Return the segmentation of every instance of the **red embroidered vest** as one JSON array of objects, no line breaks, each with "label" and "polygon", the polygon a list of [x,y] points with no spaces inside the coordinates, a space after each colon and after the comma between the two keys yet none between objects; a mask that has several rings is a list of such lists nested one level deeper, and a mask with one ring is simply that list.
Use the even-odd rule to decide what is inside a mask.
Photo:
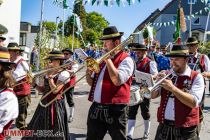
[{"label": "red embroidered vest", "polygon": [[[104,104],[128,104],[130,99],[130,87],[132,79],[132,76],[123,84],[119,86],[115,86],[112,82],[109,75],[108,70],[106,67],[106,71],[105,69],[103,80],[101,94],[101,103]],[[88,100],[91,101],[93,101],[96,84],[101,71],[103,68],[105,64],[106,63],[102,63],[101,65],[100,63],[100,71],[97,75],[96,73],[95,75],[89,96]],[[112,61],[115,67],[118,68],[120,63],[127,57],[130,56],[126,53],[121,51],[117,54],[116,54]]]},{"label": "red embroidered vest", "polygon": [[146,57],[142,60],[137,62],[136,67],[137,65],[137,70],[140,71],[147,73],[150,73],[150,65],[149,65],[151,60],[147,57]]},{"label": "red embroidered vest", "polygon": [[[185,105],[181,102],[174,96],[174,100],[175,104],[174,103],[175,109],[175,126],[178,127],[190,127],[199,124],[199,107],[193,108],[191,108]],[[192,70],[191,72],[191,76],[190,77],[186,76],[178,76],[177,82],[176,83],[176,87],[178,87],[180,89],[186,89],[190,90],[193,82],[196,77],[198,73],[198,72]],[[167,91],[162,88],[161,91],[161,99],[160,106],[157,113],[158,122],[163,123],[165,118],[164,118],[166,107],[169,97],[169,91]]]},{"label": "red embroidered vest", "polygon": [[[27,82],[24,81],[26,81],[26,78],[24,78],[21,80],[17,82],[20,83],[24,82],[25,83],[21,84],[17,86],[14,88],[14,93],[15,91],[16,95],[21,96],[29,95],[31,92],[30,88],[30,84]],[[16,68],[18,64],[22,63],[24,60],[25,62],[25,60],[21,58],[17,63],[15,66],[15,68]]]}]

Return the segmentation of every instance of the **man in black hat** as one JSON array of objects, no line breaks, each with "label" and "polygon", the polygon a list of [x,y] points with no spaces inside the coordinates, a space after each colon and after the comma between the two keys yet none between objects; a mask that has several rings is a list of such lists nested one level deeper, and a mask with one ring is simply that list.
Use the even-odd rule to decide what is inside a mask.
[{"label": "man in black hat", "polygon": [[0,36],[0,47],[3,47],[4,45],[4,41],[7,39],[1,35]]},{"label": "man in black hat", "polygon": [[[143,135],[142,139],[149,139],[150,123],[150,114],[149,109],[150,103],[150,99],[144,97],[143,102],[136,104],[132,106],[129,106],[128,123],[128,140],[132,140],[133,136],[134,129],[136,121],[136,116],[138,112],[139,106],[141,110],[141,114],[144,120],[144,137]],[[151,74],[151,75],[155,76],[158,74],[157,65],[155,61],[153,61],[147,57],[147,50],[148,50],[146,46],[142,44],[136,43],[132,43],[128,45],[131,49],[131,50],[135,51],[137,59],[136,64],[136,68],[137,70],[142,72]],[[143,88],[140,84],[140,89]]]},{"label": "man in black hat", "polygon": [[[210,61],[207,55],[199,53],[198,51],[199,47],[199,43],[197,39],[194,37],[189,37],[186,43],[187,46],[189,50],[189,53],[193,55],[189,60],[188,64],[192,70],[198,71],[198,72],[202,74],[204,78],[210,78]],[[203,94],[203,96],[200,106],[201,106],[200,115],[200,122],[204,121],[203,120],[203,115],[202,111],[204,107],[205,93],[206,89]],[[198,133],[200,133],[201,126],[201,122],[198,128]],[[209,90],[207,90],[208,92],[209,94]]]},{"label": "man in black hat", "polygon": [[[199,105],[202,99],[204,88],[204,81],[202,75],[195,71],[191,70],[188,64],[189,57],[190,57],[188,49],[183,45],[173,45],[173,47],[169,54],[165,55],[170,58],[171,65],[173,70],[166,72],[170,78],[171,79],[164,79],[162,83],[161,81],[160,88],[153,91],[151,97],[154,98],[161,96],[160,106],[159,106],[157,114],[159,125],[157,129],[155,140],[171,139],[198,140],[197,128],[199,121]],[[161,80],[161,77],[166,76],[162,73],[158,74]]]},{"label": "man in black hat", "polygon": [[210,61],[207,55],[203,54],[200,54],[198,51],[199,47],[199,43],[197,39],[193,37],[189,37],[186,43],[186,44],[189,50],[189,53],[193,55],[193,57],[191,57],[189,61],[189,65],[192,70],[195,70],[201,73],[203,73],[204,78],[205,77],[209,77],[210,79]]},{"label": "man in black hat", "polygon": [[[68,71],[70,74],[71,75],[77,71],[79,66],[78,65],[73,59],[73,53],[70,48],[66,48],[63,50],[62,51],[66,60],[64,62],[65,64],[69,63],[71,64],[68,69]],[[66,95],[66,99],[70,109],[69,112],[69,116],[68,121],[70,124],[73,120],[74,114],[75,105],[73,99],[74,87],[71,88],[67,91],[65,95]],[[72,75],[69,83],[69,86],[71,86],[75,85],[76,77],[74,74],[73,77]]]},{"label": "man in black hat", "polygon": [[[128,107],[127,105],[130,99],[130,87],[133,73],[134,69],[134,63],[131,57],[126,53],[122,50],[117,49],[113,52],[110,57],[104,60],[100,65],[100,72],[98,73],[92,72],[90,67],[89,69],[88,67],[86,79],[88,83],[91,87],[91,90],[89,94],[89,101],[93,102],[89,110],[88,118],[87,123],[87,140],[102,140],[107,132],[108,131],[112,139],[113,140],[126,140],[127,111]],[[103,37],[99,38],[103,41],[104,52],[109,52],[117,46],[121,44],[121,37],[123,34],[122,32],[118,32],[117,28],[115,26],[111,26],[104,29],[103,33]]]},{"label": "man in black hat", "polygon": [[22,130],[26,129],[27,125],[26,123],[27,113],[27,109],[30,103],[30,95],[31,91],[30,90],[30,86],[29,82],[25,82],[27,81],[26,76],[29,71],[29,66],[28,64],[21,55],[21,54],[24,50],[21,48],[20,48],[18,44],[14,42],[10,42],[12,43],[9,43],[7,48],[8,48],[10,55],[10,60],[15,63],[15,68],[13,72],[13,76],[17,83],[24,83],[14,87],[14,92],[15,92],[18,99],[19,107],[19,115],[17,119],[16,120],[16,126],[21,130]]}]

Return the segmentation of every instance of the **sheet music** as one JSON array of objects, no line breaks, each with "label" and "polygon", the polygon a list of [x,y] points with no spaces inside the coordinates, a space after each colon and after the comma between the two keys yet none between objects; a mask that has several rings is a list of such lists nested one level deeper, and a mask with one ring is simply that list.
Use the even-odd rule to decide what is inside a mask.
[{"label": "sheet music", "polygon": [[75,52],[81,60],[84,60],[82,61],[87,60],[85,59],[89,56],[80,48],[76,49],[75,48]]},{"label": "sheet music", "polygon": [[152,75],[147,73],[146,73],[136,70],[135,71],[135,77],[136,83],[139,83],[140,85],[140,87],[152,87],[154,84],[154,80],[153,82]]}]

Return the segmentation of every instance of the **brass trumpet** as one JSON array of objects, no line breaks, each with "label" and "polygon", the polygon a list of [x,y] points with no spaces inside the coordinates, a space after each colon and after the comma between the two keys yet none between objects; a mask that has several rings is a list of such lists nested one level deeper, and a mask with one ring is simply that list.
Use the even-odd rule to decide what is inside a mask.
[{"label": "brass trumpet", "polygon": [[161,87],[160,86],[160,85],[163,81],[164,80],[173,74],[171,73],[173,72],[169,72],[168,74],[163,77],[163,78],[159,80],[151,87],[145,87],[143,88],[139,91],[141,95],[144,95],[142,96],[148,99],[152,98],[151,97],[151,92]]}]

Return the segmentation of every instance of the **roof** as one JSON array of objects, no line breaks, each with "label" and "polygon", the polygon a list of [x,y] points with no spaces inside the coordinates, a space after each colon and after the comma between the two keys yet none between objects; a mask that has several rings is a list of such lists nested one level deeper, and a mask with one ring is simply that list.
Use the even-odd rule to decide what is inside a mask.
[{"label": "roof", "polygon": [[[134,32],[140,31],[144,28],[145,24],[148,24],[149,22],[153,22],[162,14],[176,14],[176,13],[178,6],[178,1],[176,0],[172,0],[167,4],[166,4],[164,8],[160,11],[161,10],[157,9],[150,15],[140,24],[137,27]],[[189,15],[189,5],[187,0],[183,0],[185,1],[181,1],[182,8],[183,7],[184,7],[184,11],[185,15]],[[198,8],[199,10],[203,8],[204,8],[205,4],[200,1],[197,1],[196,7],[193,8],[193,13],[198,12]],[[205,11],[201,14],[204,15],[208,15],[208,12]]]},{"label": "roof", "polygon": [[153,21],[159,16],[161,11],[158,9],[157,9],[152,13],[151,14],[151,15],[146,18],[135,30],[134,32],[141,31],[145,26],[145,24],[149,24],[148,23]]}]

